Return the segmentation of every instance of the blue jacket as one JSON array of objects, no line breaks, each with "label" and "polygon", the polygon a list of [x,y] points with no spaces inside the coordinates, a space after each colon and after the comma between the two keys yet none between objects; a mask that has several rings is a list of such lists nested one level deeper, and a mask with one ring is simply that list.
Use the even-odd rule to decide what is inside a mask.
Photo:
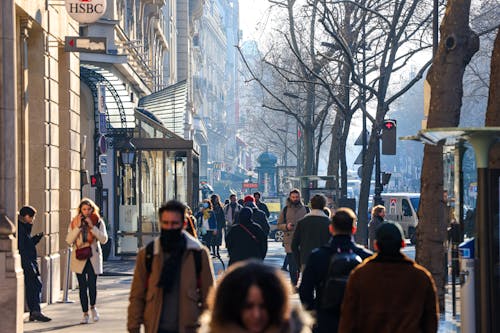
[{"label": "blue jacket", "polygon": [[351,235],[338,235],[332,237],[327,245],[321,247],[314,250],[309,257],[304,271],[302,277],[302,281],[299,290],[300,299],[305,308],[310,311],[315,310],[317,314],[317,326],[314,331],[316,333],[337,333],[340,313],[333,313],[322,310],[317,307],[315,296],[321,289],[321,284],[326,278],[331,257],[337,248],[345,249],[352,248],[354,253],[360,256],[363,260],[371,256],[372,252],[354,243]]},{"label": "blue jacket", "polygon": [[[211,230],[217,230],[217,219],[215,214],[214,211],[210,211],[210,215],[208,221],[210,231]],[[198,226],[200,227],[203,226],[203,212],[198,212],[196,216],[198,222]]]}]

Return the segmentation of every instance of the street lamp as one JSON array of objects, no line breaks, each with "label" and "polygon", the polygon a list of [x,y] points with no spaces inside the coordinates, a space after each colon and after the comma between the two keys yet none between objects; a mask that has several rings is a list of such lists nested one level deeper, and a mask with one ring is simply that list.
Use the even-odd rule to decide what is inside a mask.
[{"label": "street lamp", "polygon": [[135,146],[129,141],[125,147],[120,151],[120,155],[122,163],[125,165],[129,165],[129,166],[134,164],[135,154]]}]

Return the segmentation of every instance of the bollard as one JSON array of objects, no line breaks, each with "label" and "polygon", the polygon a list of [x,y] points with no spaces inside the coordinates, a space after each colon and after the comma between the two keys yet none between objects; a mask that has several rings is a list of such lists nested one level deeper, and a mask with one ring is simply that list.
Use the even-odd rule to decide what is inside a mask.
[{"label": "bollard", "polygon": [[461,272],[460,270],[461,295],[460,293],[461,301],[461,332],[476,332],[475,325],[476,323],[475,318],[476,314],[475,303],[475,278],[474,273],[475,267],[474,260],[475,262],[474,249],[474,239],[470,239],[460,244],[459,248]]},{"label": "bollard", "polygon": [[67,263],[65,275],[64,286],[63,294],[63,298],[60,302],[59,300],[58,303],[65,303],[69,304],[74,302],[73,300],[69,300],[69,283],[71,276],[70,266],[72,249],[71,247],[68,247],[67,251]]}]

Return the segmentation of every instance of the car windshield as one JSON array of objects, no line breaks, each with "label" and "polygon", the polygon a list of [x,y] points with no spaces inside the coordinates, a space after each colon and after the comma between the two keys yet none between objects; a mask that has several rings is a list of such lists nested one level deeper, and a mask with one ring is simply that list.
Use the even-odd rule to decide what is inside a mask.
[{"label": "car windshield", "polygon": [[420,198],[418,197],[414,197],[416,198],[410,198],[411,203],[414,208],[415,212],[417,212],[418,211]]}]

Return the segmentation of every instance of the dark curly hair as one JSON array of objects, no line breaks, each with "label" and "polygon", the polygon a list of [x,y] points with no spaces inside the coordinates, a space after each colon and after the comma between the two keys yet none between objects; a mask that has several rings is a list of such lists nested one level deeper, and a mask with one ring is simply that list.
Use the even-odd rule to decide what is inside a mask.
[{"label": "dark curly hair", "polygon": [[212,312],[212,326],[222,326],[232,323],[238,324],[239,326],[244,327],[241,316],[244,308],[248,292],[251,286],[256,286],[261,290],[269,320],[268,327],[278,327],[288,320],[289,312],[289,286],[280,271],[257,260],[250,260],[237,263],[231,266],[220,282],[218,286],[212,293],[209,302],[210,308]]}]

